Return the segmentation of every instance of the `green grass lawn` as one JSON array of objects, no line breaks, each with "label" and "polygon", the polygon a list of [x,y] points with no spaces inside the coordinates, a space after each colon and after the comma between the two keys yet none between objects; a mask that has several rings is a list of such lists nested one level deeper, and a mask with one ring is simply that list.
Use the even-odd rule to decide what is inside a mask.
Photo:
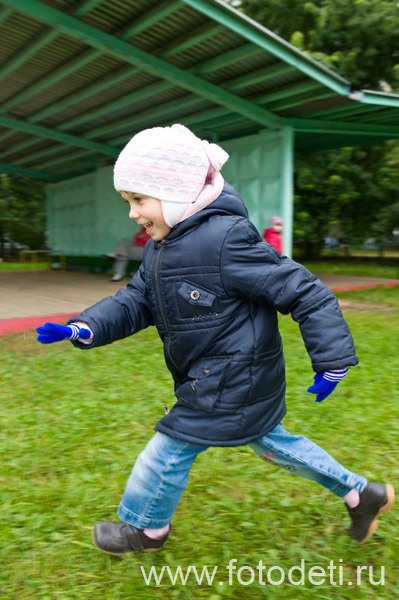
[{"label": "green grass lawn", "polygon": [[348,292],[343,291],[334,293],[338,299],[343,299],[358,303],[364,303],[368,306],[371,305],[381,305],[383,309],[384,307],[399,310],[399,286],[394,286],[390,288],[384,288],[383,285],[375,288],[369,289],[366,288]]},{"label": "green grass lawn", "polygon": [[386,278],[399,279],[399,261],[397,265],[382,265],[377,262],[373,264],[350,262],[331,262],[325,261],[303,262],[299,259],[296,261],[301,263],[313,273],[358,276],[382,278]]},{"label": "green grass lawn", "polygon": [[[153,328],[125,340],[86,353],[75,349],[67,342],[42,347],[34,340],[34,332],[0,338],[2,403],[1,431],[0,600],[107,600],[201,598],[212,600],[282,599],[393,600],[398,597],[398,573],[399,537],[397,508],[381,519],[379,529],[370,542],[359,547],[344,532],[349,523],[342,501],[312,482],[300,479],[258,459],[249,448],[211,449],[199,456],[173,523],[174,529],[164,550],[155,554],[134,554],[121,558],[100,553],[91,543],[91,525],[101,519],[117,520],[115,511],[134,460],[152,434],[152,427],[163,414],[163,404],[173,404],[173,390],[170,377],[164,365],[162,347]],[[399,405],[397,384],[398,322],[393,316],[390,290],[379,290],[378,302],[388,307],[388,312],[366,311],[345,314],[355,339],[360,362],[327,400],[317,405],[306,391],[312,380],[312,371],[296,324],[288,316],[280,319],[287,363],[287,430],[309,436],[347,467],[377,481],[398,482]],[[199,572],[206,564],[210,573],[218,566],[214,584],[198,584],[191,573],[185,586],[179,580],[174,586],[166,576],[160,585],[145,583],[141,568],[169,566],[173,572],[180,564],[183,570],[194,564]],[[288,569],[302,564],[306,570],[304,586],[288,583]],[[327,579],[319,585],[310,585],[307,574],[311,567],[324,567]],[[234,576],[230,585],[226,565],[234,558],[241,577]],[[272,585],[266,577],[269,567],[279,567],[269,572],[271,580],[278,583],[283,568],[287,577],[282,585]],[[377,584],[385,570],[385,586],[369,583],[369,567]],[[264,564],[263,579],[267,585],[259,585],[259,563]],[[358,585],[356,568],[366,566]],[[293,581],[301,581],[300,569],[292,572]],[[332,560],[336,571],[326,570]],[[256,579],[250,584],[251,574],[252,567]],[[321,583],[321,575],[312,580]]]},{"label": "green grass lawn", "polygon": [[49,263],[44,261],[38,261],[37,263],[27,262],[0,262],[0,271],[16,271],[14,270],[22,271],[34,269],[49,269]]}]

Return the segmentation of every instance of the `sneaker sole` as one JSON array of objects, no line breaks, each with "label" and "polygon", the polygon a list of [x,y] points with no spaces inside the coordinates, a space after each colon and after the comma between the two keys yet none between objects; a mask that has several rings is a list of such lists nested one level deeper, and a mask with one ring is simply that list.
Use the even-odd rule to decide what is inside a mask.
[{"label": "sneaker sole", "polygon": [[378,526],[378,516],[384,514],[388,513],[394,505],[395,498],[395,494],[394,489],[392,485],[388,484],[386,487],[387,495],[387,501],[379,510],[374,520],[371,524],[364,539],[363,539],[358,543],[363,544],[369,540],[375,532]]},{"label": "sneaker sole", "polygon": [[139,551],[147,553],[156,552],[162,549],[164,547],[163,546],[159,548],[154,548],[135,550],[130,550],[126,552],[116,553],[118,552],[111,552],[107,550],[105,550],[100,546],[96,540],[94,528],[95,528],[95,524],[92,528],[91,532],[92,540],[97,549],[98,549],[103,552],[114,556],[122,556],[131,552],[134,552]]}]

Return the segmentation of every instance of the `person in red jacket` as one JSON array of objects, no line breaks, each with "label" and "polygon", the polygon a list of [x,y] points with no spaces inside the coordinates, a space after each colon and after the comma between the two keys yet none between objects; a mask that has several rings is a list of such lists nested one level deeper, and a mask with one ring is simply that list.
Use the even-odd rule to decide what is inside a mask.
[{"label": "person in red jacket", "polygon": [[281,254],[283,253],[282,237],[281,233],[283,225],[283,221],[279,216],[275,216],[270,219],[270,228],[265,229],[263,235],[264,240],[271,245]]},{"label": "person in red jacket", "polygon": [[116,282],[121,280],[125,275],[126,268],[130,259],[138,262],[142,262],[143,248],[150,237],[143,225],[140,230],[133,236],[132,240],[126,238],[120,241],[114,251],[108,254],[104,254],[103,257],[114,260],[111,281]]}]

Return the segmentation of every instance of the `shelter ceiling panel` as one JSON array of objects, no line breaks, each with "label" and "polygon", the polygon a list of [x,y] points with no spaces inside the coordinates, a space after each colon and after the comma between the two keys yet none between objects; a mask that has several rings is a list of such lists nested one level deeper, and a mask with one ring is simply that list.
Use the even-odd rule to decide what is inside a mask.
[{"label": "shelter ceiling panel", "polygon": [[350,96],[350,83],[302,53],[288,43],[219,0],[0,0],[0,163],[39,172],[39,167],[56,177],[92,168],[116,155],[120,147],[135,133],[145,127],[170,124],[177,121],[188,125],[199,135],[215,140],[226,140],[269,128],[276,129],[288,124],[296,129],[299,143],[313,145],[329,130],[334,143],[343,142],[345,123],[348,129],[348,139],[362,139],[360,127],[368,123],[380,126],[368,129],[367,137],[387,138],[388,124],[398,125],[395,100],[370,92],[360,97]]},{"label": "shelter ceiling panel", "polygon": [[46,139],[42,139],[38,138],[35,146],[31,148],[27,151],[22,150],[18,152],[18,157],[14,159],[11,157],[13,164],[17,165],[17,166],[34,164],[41,160],[45,152],[55,153],[60,151],[65,150],[65,146],[60,143],[55,143]]},{"label": "shelter ceiling panel", "polygon": [[[40,23],[29,19],[18,13],[10,13],[6,19],[1,25],[2,34],[0,37],[0,59],[2,62],[11,59],[15,52],[19,50],[23,47],[33,38],[39,35],[43,35],[45,31],[52,29]],[[8,31],[8,35],[4,34]]]},{"label": "shelter ceiling panel", "polygon": [[[10,151],[17,144],[21,143],[22,141],[26,141],[27,137],[25,133],[20,131],[15,131],[11,129],[0,127],[0,142],[1,144],[0,149],[1,155]],[[36,143],[40,138],[35,138]],[[29,136],[29,139],[32,139],[32,136]]]},{"label": "shelter ceiling panel", "polygon": [[[123,135],[126,141],[135,133],[149,126],[157,126],[165,122],[166,117],[174,122],[183,118],[187,114],[192,114],[192,107],[189,106],[188,101],[184,102],[181,107],[176,106],[176,100],[158,107],[156,112],[153,107],[135,114],[130,114],[122,118],[97,128],[89,129],[82,137],[90,139],[99,139],[103,141],[107,140],[111,145],[115,145],[115,134]],[[195,98],[195,113],[200,112],[216,105],[210,102]]]},{"label": "shelter ceiling panel", "polygon": [[[125,28],[126,24],[137,20],[159,4],[158,0],[145,0],[132,2],[128,0],[118,1],[113,0],[109,2],[98,2],[96,7],[88,13],[81,17],[82,21],[94,27],[104,31],[117,31]],[[79,14],[78,2],[72,10],[73,14]],[[58,7],[52,2],[46,2],[49,6]]]},{"label": "shelter ceiling panel", "polygon": [[[88,121],[73,130],[78,135],[92,139],[104,139],[104,137],[115,136],[122,129],[126,129],[130,127],[130,131],[134,130],[137,123],[137,130],[143,129],[145,118],[149,124],[152,122],[156,125],[157,114],[160,121],[165,118],[166,114],[174,113],[177,117],[191,110],[190,105],[184,107],[185,101],[181,106],[179,100],[186,98],[188,94],[182,93],[182,90],[174,88],[169,90],[162,95],[163,100],[161,101],[156,97],[152,97],[119,109],[111,114],[107,114]],[[199,108],[209,104],[194,96]]]},{"label": "shelter ceiling panel", "polygon": [[204,17],[196,20],[187,19],[187,9],[183,6],[174,13],[157,22],[144,30],[134,34],[127,38],[132,44],[147,52],[154,52],[160,47],[168,44],[172,44],[177,40],[185,36],[189,32],[194,30],[208,23]]},{"label": "shelter ceiling panel", "polygon": [[399,125],[399,109],[386,109],[376,112],[370,112],[366,115],[363,116],[362,121],[364,123],[387,123],[391,124],[395,126]]},{"label": "shelter ceiling panel", "polygon": [[[95,113],[103,107],[105,112],[108,113],[108,119],[115,119],[116,115],[111,106],[114,100],[119,100],[125,96],[127,92],[131,93],[140,90],[148,85],[157,81],[154,77],[149,76],[144,73],[138,73],[129,81],[124,81],[112,87],[104,89],[98,93],[82,100],[81,102],[71,104],[63,110],[52,115],[40,121],[44,126],[53,126],[62,125],[73,120],[79,116],[91,123],[94,119]],[[57,96],[54,100],[66,97],[68,93],[67,88],[63,94],[57,87]],[[84,126],[77,128],[71,126],[71,131],[84,132]],[[45,106],[52,105],[49,101]],[[62,82],[64,87],[68,82]],[[148,107],[148,101],[143,105]],[[155,97],[154,104],[157,101]],[[107,108],[109,103],[109,111]]]}]

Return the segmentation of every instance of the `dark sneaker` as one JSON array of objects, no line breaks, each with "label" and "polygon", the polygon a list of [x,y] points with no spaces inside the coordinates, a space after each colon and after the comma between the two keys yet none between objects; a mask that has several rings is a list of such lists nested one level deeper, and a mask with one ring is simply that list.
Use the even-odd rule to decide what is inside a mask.
[{"label": "dark sneaker", "polygon": [[373,483],[368,482],[366,486],[360,495],[360,500],[359,505],[354,508],[350,508],[346,505],[347,509],[352,521],[350,528],[348,529],[349,535],[359,543],[364,543],[373,535],[378,525],[378,515],[387,513],[393,507],[395,495],[393,486],[373,482]]},{"label": "dark sneaker", "polygon": [[92,538],[95,545],[101,550],[110,554],[119,555],[138,550],[145,552],[154,552],[160,550],[164,544],[169,534],[169,531],[162,539],[152,539],[145,535],[142,529],[139,529],[125,522],[120,522],[102,521],[93,525],[92,532]]}]

